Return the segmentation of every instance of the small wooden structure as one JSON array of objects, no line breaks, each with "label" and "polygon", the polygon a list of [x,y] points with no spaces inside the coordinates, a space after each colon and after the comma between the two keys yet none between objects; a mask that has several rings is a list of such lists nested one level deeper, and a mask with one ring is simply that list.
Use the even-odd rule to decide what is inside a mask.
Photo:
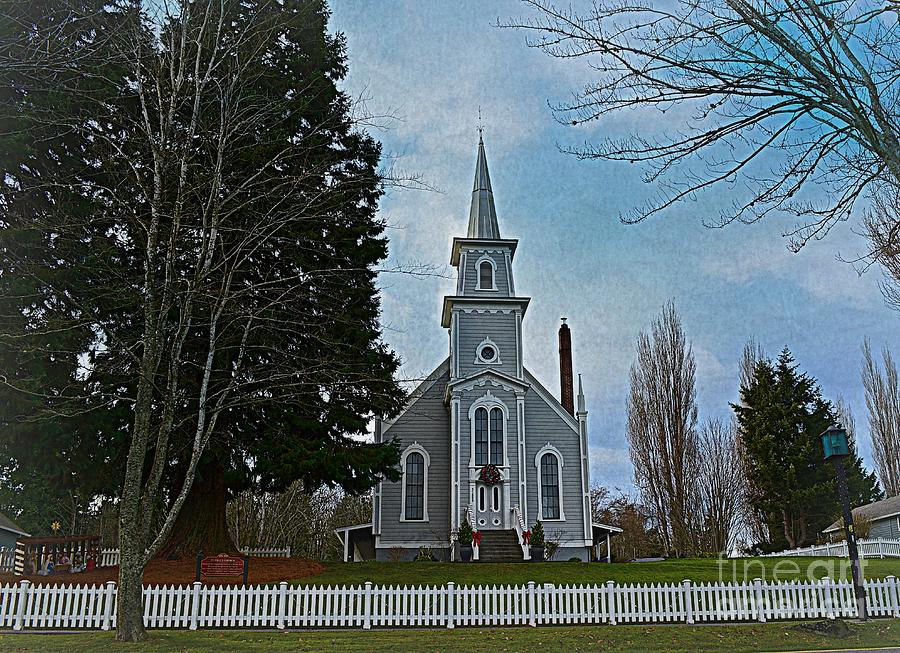
[{"label": "small wooden structure", "polygon": [[76,536],[42,537],[26,537],[17,539],[14,572],[17,575],[40,573],[48,568],[48,563],[52,563],[54,572],[70,571],[73,566],[87,565],[88,560],[93,560],[95,564],[99,561],[101,551],[100,546],[101,537],[97,535],[82,535]]}]

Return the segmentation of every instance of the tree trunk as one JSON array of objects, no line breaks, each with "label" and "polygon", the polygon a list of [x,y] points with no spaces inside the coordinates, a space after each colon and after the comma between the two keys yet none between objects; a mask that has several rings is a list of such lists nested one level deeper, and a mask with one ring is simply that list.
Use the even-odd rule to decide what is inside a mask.
[{"label": "tree trunk", "polygon": [[160,549],[156,557],[171,559],[196,556],[199,550],[206,554],[237,553],[237,549],[228,531],[226,516],[227,490],[224,466],[212,456],[205,456],[198,466],[195,479],[173,527],[169,540]]},{"label": "tree trunk", "polygon": [[121,555],[118,587],[117,594],[116,639],[120,641],[133,642],[139,642],[144,640],[146,636],[143,621],[142,588],[143,569],[140,564],[140,552],[124,538],[121,544]]},{"label": "tree trunk", "polygon": [[785,539],[787,540],[789,550],[790,549],[797,548],[796,540],[794,536],[792,519],[787,510],[783,508],[782,513]]}]

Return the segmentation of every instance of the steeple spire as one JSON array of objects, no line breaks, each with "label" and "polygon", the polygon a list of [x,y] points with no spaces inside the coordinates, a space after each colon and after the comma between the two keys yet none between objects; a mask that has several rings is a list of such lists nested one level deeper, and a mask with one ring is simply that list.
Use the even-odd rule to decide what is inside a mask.
[{"label": "steeple spire", "polygon": [[491,187],[483,141],[479,134],[478,151],[472,200],[469,219],[467,237],[482,239],[500,239],[500,235]]}]

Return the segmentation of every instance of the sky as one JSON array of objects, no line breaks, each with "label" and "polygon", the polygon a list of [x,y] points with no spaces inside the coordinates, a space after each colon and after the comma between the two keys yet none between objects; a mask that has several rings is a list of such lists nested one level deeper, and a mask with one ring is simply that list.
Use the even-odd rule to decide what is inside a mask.
[{"label": "sky", "polygon": [[710,229],[701,224],[728,202],[728,188],[679,205],[672,211],[635,225],[622,224],[618,216],[652,197],[654,189],[641,181],[641,169],[624,163],[579,161],[559,148],[671,124],[678,116],[636,113],[575,127],[557,121],[550,107],[590,80],[590,69],[527,48],[524,33],[496,27],[496,22],[528,14],[525,7],[514,1],[473,2],[332,0],[331,29],[346,34],[350,71],[344,87],[373,118],[370,132],[382,142],[388,167],[421,177],[433,190],[391,189],[380,205],[389,226],[390,259],[385,266],[436,265],[436,276],[385,274],[381,277],[385,339],[403,359],[402,378],[423,378],[448,355],[448,335],[440,325],[441,297],[454,294],[454,269],[449,266],[451,238],[465,235],[474,173],[479,108],[501,235],[519,240],[514,267],[518,293],[533,298],[524,321],[525,366],[547,387],[559,395],[557,333],[560,317],[565,316],[572,330],[575,373],[582,373],[588,409],[592,482],[632,492],[632,473],[625,437],[628,376],[639,332],[646,331],[667,301],[674,301],[696,360],[699,417],[730,419],[738,393],[739,360],[746,341],[753,336],[771,358],[787,345],[803,371],[817,378],[827,399],[844,398],[855,415],[860,451],[871,468],[869,437],[860,371],[862,340],[869,338],[876,353],[885,345],[900,354],[900,315],[884,305],[877,270],[861,275],[837,257],[851,257],[865,246],[850,224],[841,224],[826,237],[792,254],[782,233],[792,224],[777,215],[757,224]]}]

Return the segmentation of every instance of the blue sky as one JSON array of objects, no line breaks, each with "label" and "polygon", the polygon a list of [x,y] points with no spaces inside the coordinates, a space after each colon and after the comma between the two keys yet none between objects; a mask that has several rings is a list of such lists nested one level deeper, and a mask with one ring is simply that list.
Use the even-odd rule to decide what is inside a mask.
[{"label": "blue sky", "polygon": [[[583,374],[590,418],[592,482],[631,489],[631,469],[625,441],[625,413],[628,379],[638,333],[646,329],[668,299],[674,300],[696,357],[700,416],[731,418],[729,403],[737,399],[739,358],[745,341],[753,335],[771,357],[788,345],[803,370],[818,378],[828,399],[842,395],[856,415],[861,450],[870,462],[864,398],[859,376],[863,338],[870,338],[876,351],[886,345],[900,353],[899,316],[885,306],[878,288],[879,272],[860,275],[836,256],[851,256],[864,246],[848,224],[839,225],[827,238],[793,254],[780,234],[792,224],[776,215],[762,223],[707,230],[701,220],[717,216],[730,195],[726,187],[638,225],[621,225],[618,215],[652,196],[654,189],[641,181],[639,168],[626,164],[579,161],[558,151],[558,145],[578,145],[596,138],[674,126],[672,114],[633,113],[579,127],[558,124],[547,105],[564,100],[591,76],[583,66],[554,60],[525,46],[523,33],[492,27],[496,21],[524,14],[518,2],[359,1],[332,0],[332,28],[347,34],[350,72],[346,87],[374,115],[391,115],[387,129],[372,129],[397,168],[419,174],[438,191],[393,190],[380,206],[390,225],[390,264],[419,262],[441,266],[448,276],[451,239],[465,234],[475,162],[479,106],[485,127],[484,137],[501,232],[505,238],[519,238],[515,267],[517,291],[533,299],[524,323],[525,364],[547,387],[558,393],[556,334],[560,316],[567,316],[572,329],[575,371]],[[385,338],[404,360],[403,377],[424,377],[447,355],[448,337],[440,322],[441,297],[454,292],[450,276],[414,278],[404,274],[382,277]]]}]

